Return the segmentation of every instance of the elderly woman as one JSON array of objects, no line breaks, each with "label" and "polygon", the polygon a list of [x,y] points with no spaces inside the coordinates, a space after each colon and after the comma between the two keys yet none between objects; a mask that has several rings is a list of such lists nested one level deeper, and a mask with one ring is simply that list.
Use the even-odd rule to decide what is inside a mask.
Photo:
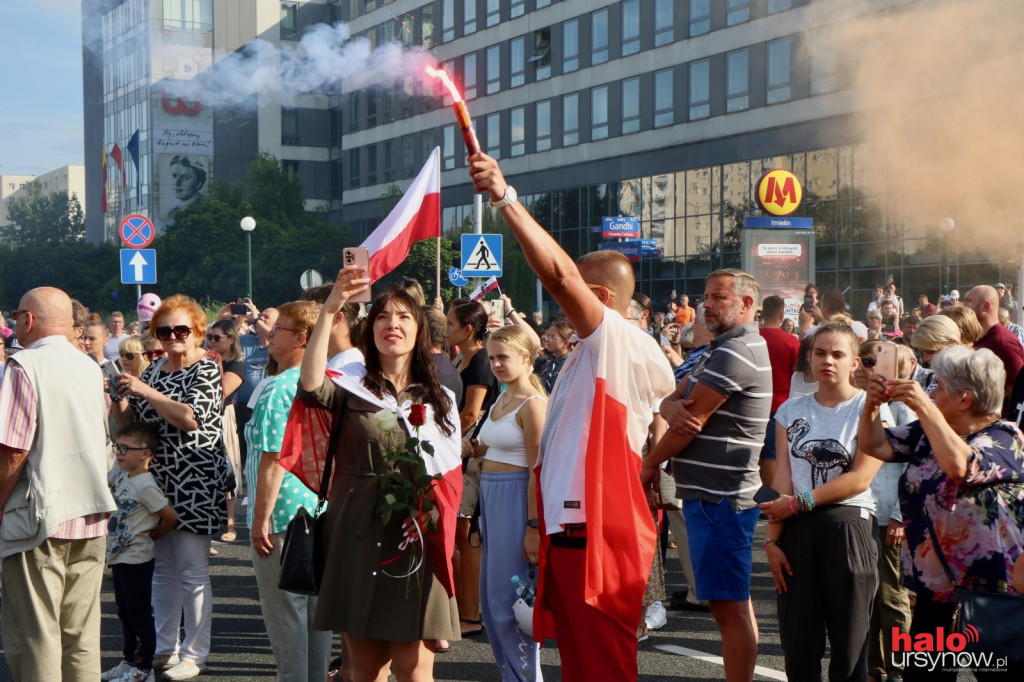
[{"label": "elderly woman", "polygon": [[[936,354],[947,347],[962,345],[960,329],[950,317],[939,314],[925,319],[918,328],[911,341],[911,345],[920,352],[924,364],[929,365]],[[933,371],[920,368],[912,378],[918,381],[924,388],[926,393],[930,394],[935,387]]]},{"label": "elderly woman", "polygon": [[[955,588],[994,592],[1016,592],[1011,586],[1013,565],[1024,549],[1024,437],[1013,423],[1000,419],[1005,373],[1001,360],[985,348],[976,352],[955,345],[940,352],[932,361],[937,385],[929,397],[915,380],[885,380],[873,374],[859,428],[860,448],[880,460],[907,462],[907,468],[900,481],[900,505],[906,535],[902,556],[906,584],[918,597],[910,629],[911,638],[921,634],[935,635],[939,627],[950,633],[955,606]],[[918,415],[920,421],[885,429],[879,417],[879,406],[889,399],[902,401]],[[907,666],[905,680],[955,680],[958,673]],[[952,570],[956,584],[952,584],[936,554],[941,551]],[[1024,669],[1018,661],[1004,679],[1020,679]],[[930,527],[934,528],[938,546],[932,537]],[[975,673],[981,680],[986,673]]]},{"label": "elderly woman", "polygon": [[[222,400],[221,375],[216,361],[206,357],[201,345],[206,327],[206,317],[202,308],[188,296],[176,295],[165,300],[152,318],[151,330],[167,355],[147,368],[140,378],[124,372],[116,377],[121,396],[111,411],[121,426],[135,419],[156,425],[161,445],[150,469],[179,518],[176,528],[155,543],[153,603],[157,635],[155,667],[169,667],[163,678],[174,680],[188,679],[202,673],[210,650],[213,597],[209,571],[209,557],[212,535],[224,524],[227,465],[222,438]],[[184,619],[184,637],[179,639],[179,628]]]}]

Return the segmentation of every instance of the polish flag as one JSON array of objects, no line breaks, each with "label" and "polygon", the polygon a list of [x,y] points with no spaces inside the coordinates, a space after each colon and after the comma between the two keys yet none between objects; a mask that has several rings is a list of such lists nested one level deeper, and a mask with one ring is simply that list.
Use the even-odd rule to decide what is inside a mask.
[{"label": "polish flag", "polygon": [[493,276],[486,280],[473,291],[470,297],[472,301],[479,301],[487,294],[499,288],[497,277]]},{"label": "polish flag", "polygon": [[409,254],[412,244],[423,239],[441,237],[440,202],[440,148],[436,146],[426,163],[400,201],[379,226],[361,245],[370,251],[370,280],[376,281],[399,266]]}]

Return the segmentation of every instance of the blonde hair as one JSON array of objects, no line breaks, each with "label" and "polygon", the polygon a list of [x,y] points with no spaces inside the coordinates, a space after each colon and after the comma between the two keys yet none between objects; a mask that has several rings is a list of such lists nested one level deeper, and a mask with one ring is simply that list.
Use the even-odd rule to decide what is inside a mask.
[{"label": "blonde hair", "polygon": [[960,333],[960,341],[964,346],[972,347],[975,341],[982,336],[983,330],[975,312],[969,307],[961,305],[949,307],[941,310],[937,315],[947,317],[951,319],[959,329]]},{"label": "blonde hair", "polygon": [[[505,344],[524,359],[531,369],[537,354],[530,336],[522,327],[515,325],[508,325],[495,330],[488,335],[487,342],[496,341]],[[540,377],[530,369],[529,379],[531,386],[543,396],[547,395]]]},{"label": "blonde hair", "polygon": [[952,343],[961,344],[961,330],[951,317],[940,314],[930,316],[924,320],[915,332],[911,340],[911,345],[918,350],[931,351],[938,350]]},{"label": "blonde hair", "polygon": [[139,374],[141,374],[150,364],[143,354],[145,350],[142,338],[138,335],[132,335],[122,340],[118,345],[119,352],[132,353],[136,354],[139,358],[140,362],[139,367]]}]

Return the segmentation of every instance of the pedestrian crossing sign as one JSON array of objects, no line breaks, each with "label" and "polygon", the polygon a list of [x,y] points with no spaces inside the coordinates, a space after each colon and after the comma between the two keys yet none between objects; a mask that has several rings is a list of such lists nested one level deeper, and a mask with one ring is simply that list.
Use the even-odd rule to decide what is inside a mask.
[{"label": "pedestrian crossing sign", "polygon": [[463,277],[500,277],[502,273],[502,234],[484,234],[470,233],[461,235],[461,273]]}]

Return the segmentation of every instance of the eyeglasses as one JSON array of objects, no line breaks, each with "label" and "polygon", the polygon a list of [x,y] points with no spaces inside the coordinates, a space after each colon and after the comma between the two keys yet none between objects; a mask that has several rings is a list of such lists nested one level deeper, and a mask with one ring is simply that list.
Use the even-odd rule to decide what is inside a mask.
[{"label": "eyeglasses", "polygon": [[297,329],[293,329],[290,327],[283,327],[279,324],[275,324],[273,329],[269,330],[272,334],[276,334],[279,330],[285,332],[290,332],[293,334],[299,334],[303,333]]},{"label": "eyeglasses", "polygon": [[865,368],[871,369],[875,367],[878,359],[874,356],[868,355],[870,356],[864,356],[860,359]]},{"label": "eyeglasses", "polygon": [[596,290],[604,288],[608,291],[611,297],[616,297],[617,293],[609,287],[602,285],[587,283],[587,287],[592,290]]},{"label": "eyeglasses", "polygon": [[131,446],[120,443],[116,443],[115,448],[117,454],[122,455],[126,455],[129,451],[134,450],[147,450],[150,449],[144,446],[139,447],[135,446]]},{"label": "eyeglasses", "polygon": [[170,340],[172,333],[176,340],[183,340],[187,338],[191,335],[192,331],[190,327],[186,325],[178,325],[173,327],[166,326],[157,327],[154,331],[157,339],[163,341]]},{"label": "eyeglasses", "polygon": [[138,354],[129,352],[119,352],[120,357],[125,360],[132,361],[136,358]]},{"label": "eyeglasses", "polygon": [[156,359],[162,358],[166,355],[166,351],[161,349],[155,350],[148,350],[143,352],[143,356],[150,362]]},{"label": "eyeglasses", "polygon": [[219,343],[223,339],[229,339],[234,337],[226,335],[211,334],[207,334],[206,337],[208,341]]},{"label": "eyeglasses", "polygon": [[26,309],[16,310],[11,312],[11,318],[16,321],[20,315],[30,312]]}]

